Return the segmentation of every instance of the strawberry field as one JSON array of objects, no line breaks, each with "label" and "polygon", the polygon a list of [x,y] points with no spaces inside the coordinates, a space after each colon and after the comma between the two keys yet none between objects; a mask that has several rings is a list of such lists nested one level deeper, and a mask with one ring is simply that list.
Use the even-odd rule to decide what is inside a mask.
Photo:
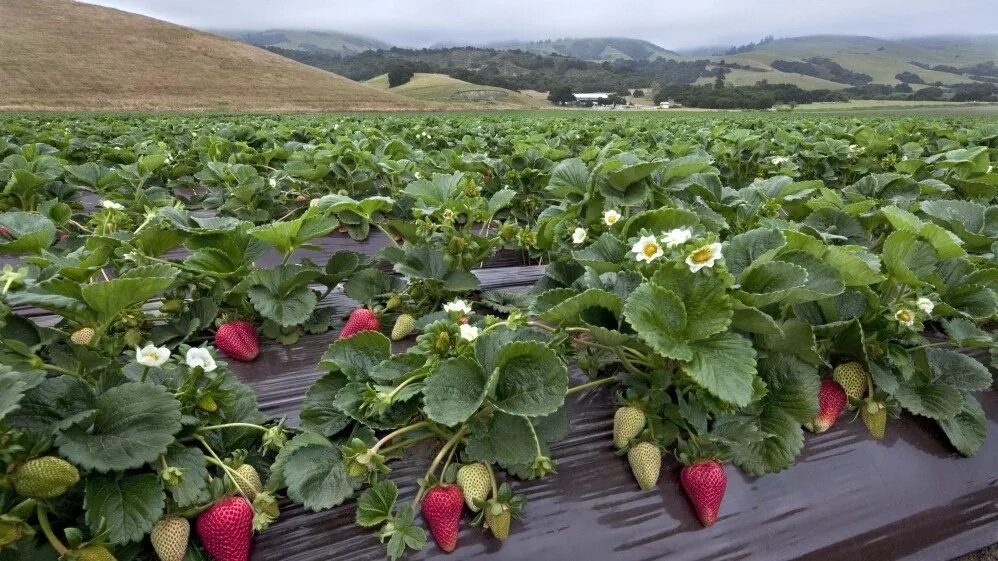
[{"label": "strawberry field", "polygon": [[[957,554],[994,542],[994,435],[998,405],[992,376],[998,356],[998,122],[989,119],[663,116],[116,116],[47,114],[0,116],[0,560],[196,560],[413,558],[468,548],[474,557],[581,554],[643,559],[694,551],[704,559],[755,549],[760,559],[834,555],[887,559],[929,551]],[[756,534],[765,525],[789,539],[760,545]],[[850,521],[818,532],[830,511]],[[867,525],[895,503],[896,511],[877,527]],[[922,518],[950,504],[951,514]]]}]

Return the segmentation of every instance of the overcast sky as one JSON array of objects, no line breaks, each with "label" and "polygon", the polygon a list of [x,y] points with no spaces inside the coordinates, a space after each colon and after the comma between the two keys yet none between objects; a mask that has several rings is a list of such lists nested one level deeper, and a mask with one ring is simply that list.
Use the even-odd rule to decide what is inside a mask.
[{"label": "overcast sky", "polygon": [[480,44],[493,41],[592,36],[623,36],[647,39],[671,50],[711,45],[741,44],[767,35],[786,36],[824,33],[872,35],[882,37],[900,37],[916,35],[994,33],[998,30],[998,0],[584,0],[562,1],[535,0],[87,0],[95,3],[140,13],[191,27],[216,30],[235,29],[258,30],[285,28],[341,31],[365,35],[399,46],[428,46],[439,41]]}]

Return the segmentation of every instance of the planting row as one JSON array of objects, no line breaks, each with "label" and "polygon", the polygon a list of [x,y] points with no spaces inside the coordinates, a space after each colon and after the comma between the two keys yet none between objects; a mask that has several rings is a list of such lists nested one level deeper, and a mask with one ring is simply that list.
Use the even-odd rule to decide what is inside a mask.
[{"label": "planting row", "polygon": [[[277,519],[279,497],[319,511],[356,499],[358,524],[371,529],[393,559],[427,542],[418,514],[440,549],[452,551],[463,519],[505,540],[528,498],[515,493],[515,478],[558,477],[549,447],[567,433],[566,395],[610,384],[617,398],[613,440],[642,490],[656,486],[665,453],[678,457],[690,506],[707,527],[721,516],[728,470],[767,475],[790,467],[803,450],[805,430],[821,432],[852,414],[880,439],[902,411],[935,421],[955,451],[972,456],[985,440],[985,415],[974,394],[993,386],[988,367],[960,351],[970,347],[997,351],[993,331],[998,304],[998,175],[992,170],[998,128],[988,123],[886,120],[842,121],[771,120],[531,119],[503,122],[491,117],[291,118],[235,117],[229,122],[196,118],[6,117],[0,163],[0,253],[11,258],[0,277],[0,459],[7,473],[0,491],[0,555],[58,555],[66,559],[180,559],[206,553],[217,561],[245,561],[253,534]],[[261,336],[285,344],[332,330],[336,335],[317,366],[325,374],[308,390],[297,427],[261,415],[251,390],[230,375],[225,360],[254,361]],[[544,266],[544,276],[527,291],[484,290],[474,272],[502,249]],[[413,446],[433,449],[413,502],[401,505],[389,465]],[[341,230],[360,241],[377,231],[379,250],[325,252],[316,244]],[[568,365],[579,365],[589,379],[569,379]]]}]

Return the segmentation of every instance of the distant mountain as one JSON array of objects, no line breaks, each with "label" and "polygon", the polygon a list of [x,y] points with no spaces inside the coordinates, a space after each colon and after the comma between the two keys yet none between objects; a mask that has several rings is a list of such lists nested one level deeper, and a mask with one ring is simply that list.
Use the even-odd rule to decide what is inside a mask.
[{"label": "distant mountain", "polygon": [[[848,76],[849,72],[869,76],[869,83],[893,85],[903,82],[947,85],[977,81],[989,81],[995,76],[993,67],[998,61],[998,35],[974,36],[919,37],[904,39],[883,39],[865,36],[831,35],[816,35],[766,40],[754,45],[739,47],[736,53],[715,56],[711,59],[753,67],[747,73],[737,70],[727,78],[733,83],[751,83],[763,79],[773,82],[780,82],[792,76],[818,78],[824,81],[823,87],[829,87],[828,82],[853,83],[835,76]],[[836,65],[845,71],[836,71]]]},{"label": "distant mountain", "polygon": [[244,42],[263,47],[276,47],[282,49],[321,53],[336,56],[352,56],[369,50],[390,49],[391,45],[373,38],[333,31],[313,31],[276,29],[257,32],[231,32],[225,34]]},{"label": "distant mountain", "polygon": [[505,42],[489,44],[491,48],[510,50],[516,49],[539,54],[554,54],[597,62],[619,60],[653,60],[657,58],[681,58],[679,54],[668,50],[648,41],[637,39],[613,37],[596,37],[592,38],[568,38],[530,42]]}]

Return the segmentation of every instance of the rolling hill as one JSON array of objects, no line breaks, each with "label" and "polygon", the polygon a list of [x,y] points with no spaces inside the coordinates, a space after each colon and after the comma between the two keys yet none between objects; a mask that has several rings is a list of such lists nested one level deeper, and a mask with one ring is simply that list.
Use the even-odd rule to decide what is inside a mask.
[{"label": "rolling hill", "polygon": [[[550,107],[549,103],[519,92],[497,87],[477,85],[441,74],[427,73],[416,73],[409,82],[390,89],[392,93],[413,98],[420,101],[445,103],[452,106],[466,106],[473,108],[518,109]],[[366,81],[365,83],[382,90],[389,90],[387,73]]]},{"label": "rolling hill", "polygon": [[[923,68],[941,65],[957,68],[989,62],[998,62],[998,36],[932,37],[891,40],[863,36],[817,35],[781,39],[765,42],[748,51],[736,54],[710,57],[715,62],[721,60],[760,67],[767,72],[748,77],[736,72],[729,76],[735,82],[753,78],[779,82],[787,80],[788,76],[772,68],[774,61],[802,62],[816,57],[828,59],[850,71],[869,75],[873,83],[894,85],[902,82],[895,76],[904,72],[916,74],[926,83],[939,82],[946,85],[975,81],[969,75]],[[796,80],[813,77],[789,73]],[[847,83],[838,87],[847,87]]]},{"label": "rolling hill", "polygon": [[652,60],[656,58],[681,58],[679,54],[668,50],[648,41],[637,39],[613,37],[597,37],[593,38],[568,38],[522,43],[499,43],[488,45],[493,48],[511,50],[515,49],[544,55],[553,54],[597,62],[619,60]]},{"label": "rolling hill", "polygon": [[226,35],[247,43],[263,47],[277,47],[282,49],[324,53],[341,56],[349,56],[370,50],[389,49],[390,45],[376,39],[334,31],[312,31],[276,29],[258,32],[225,32]]},{"label": "rolling hill", "polygon": [[0,109],[129,110],[229,110],[252,111],[331,110],[395,110],[428,108],[428,104],[382,91],[239,42],[127,12],[65,0],[0,0]]}]

